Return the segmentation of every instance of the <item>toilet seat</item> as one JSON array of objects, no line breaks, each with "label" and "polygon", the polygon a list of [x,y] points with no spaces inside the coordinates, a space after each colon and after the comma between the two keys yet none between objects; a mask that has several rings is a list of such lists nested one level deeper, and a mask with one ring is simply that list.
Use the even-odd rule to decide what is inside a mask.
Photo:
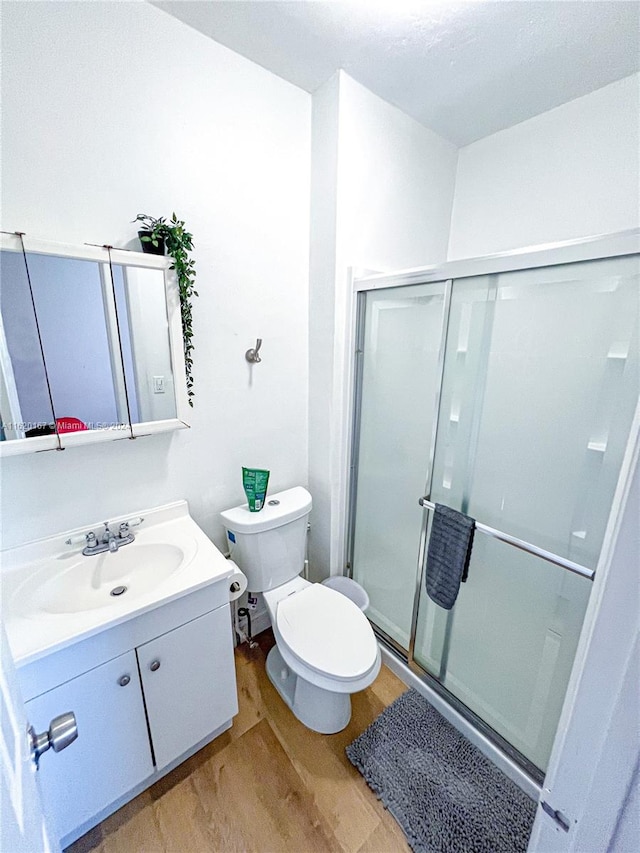
[{"label": "toilet seat", "polygon": [[306,667],[324,676],[341,682],[357,680],[368,674],[378,662],[378,646],[370,624],[360,609],[341,593],[320,584],[311,584],[280,600],[276,612],[277,631],[289,652]]}]

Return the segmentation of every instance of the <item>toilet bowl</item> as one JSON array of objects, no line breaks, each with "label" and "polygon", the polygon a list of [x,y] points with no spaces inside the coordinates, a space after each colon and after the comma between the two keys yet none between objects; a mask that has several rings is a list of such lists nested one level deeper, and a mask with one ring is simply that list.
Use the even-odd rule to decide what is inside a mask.
[{"label": "toilet bowl", "polygon": [[320,584],[311,584],[300,577],[264,594],[276,641],[267,658],[267,674],[283,699],[300,721],[313,730],[327,734],[341,731],[349,722],[351,715],[351,694],[369,686],[378,675],[381,663],[380,650],[368,620],[357,606],[342,594]]},{"label": "toilet bowl", "polygon": [[380,651],[371,627],[363,612],[350,598],[326,585],[311,583],[298,575],[303,568],[307,519],[311,506],[311,495],[300,486],[269,497],[263,511],[250,513],[246,504],[221,513],[226,528],[231,556],[248,578],[248,588],[253,592],[262,592],[271,622],[276,643],[267,656],[266,668],[269,679],[295,716],[310,729],[327,734],[339,732],[348,724],[351,714],[351,694],[369,686],[377,676],[381,665]]}]

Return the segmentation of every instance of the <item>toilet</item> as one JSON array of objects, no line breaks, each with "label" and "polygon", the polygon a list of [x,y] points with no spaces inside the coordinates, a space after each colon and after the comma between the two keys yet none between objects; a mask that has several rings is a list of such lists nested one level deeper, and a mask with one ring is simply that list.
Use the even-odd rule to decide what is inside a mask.
[{"label": "toilet", "polygon": [[226,529],[231,557],[247,577],[249,592],[262,592],[271,621],[276,643],[268,654],[266,665],[268,677],[282,698],[298,719],[311,730],[326,734],[339,732],[347,726],[351,716],[351,694],[364,689],[372,683],[378,674],[381,663],[380,651],[372,629],[362,610],[349,598],[330,586],[310,582],[299,576],[304,564],[308,517],[312,506],[311,494],[301,486],[269,496],[261,512],[250,512],[246,504],[222,512],[221,516]]}]

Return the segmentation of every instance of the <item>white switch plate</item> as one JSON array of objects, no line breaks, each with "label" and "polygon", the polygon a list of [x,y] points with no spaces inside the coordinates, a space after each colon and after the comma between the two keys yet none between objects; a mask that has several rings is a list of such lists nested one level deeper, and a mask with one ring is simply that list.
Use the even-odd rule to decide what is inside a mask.
[{"label": "white switch plate", "polygon": [[153,390],[154,394],[165,394],[165,380],[164,376],[153,376]]}]

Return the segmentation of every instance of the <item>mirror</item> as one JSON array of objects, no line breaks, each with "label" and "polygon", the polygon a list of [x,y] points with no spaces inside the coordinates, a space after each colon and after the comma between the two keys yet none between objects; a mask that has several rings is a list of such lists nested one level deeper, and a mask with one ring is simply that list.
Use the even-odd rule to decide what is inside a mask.
[{"label": "mirror", "polygon": [[127,404],[119,352],[117,327],[112,323],[108,292],[111,288],[109,265],[93,261],[26,252],[26,259],[56,420],[60,434],[82,430],[108,429],[129,431]]},{"label": "mirror", "polygon": [[19,238],[12,235],[5,242],[0,251],[0,440],[3,443],[30,438],[46,438],[38,443],[38,450],[44,446],[53,448],[57,446],[55,420],[30,290],[26,264]]},{"label": "mirror", "polygon": [[136,424],[171,419],[177,417],[173,371],[171,358],[169,322],[165,295],[164,276],[161,270],[116,264],[112,266],[114,290],[131,423]]},{"label": "mirror", "polygon": [[24,254],[19,236],[2,234],[1,255],[2,284],[0,338],[0,411],[2,415],[0,455],[66,447],[75,444],[130,438],[188,426],[185,420],[187,400],[179,300],[169,258],[92,246],[70,247],[24,239]]}]

